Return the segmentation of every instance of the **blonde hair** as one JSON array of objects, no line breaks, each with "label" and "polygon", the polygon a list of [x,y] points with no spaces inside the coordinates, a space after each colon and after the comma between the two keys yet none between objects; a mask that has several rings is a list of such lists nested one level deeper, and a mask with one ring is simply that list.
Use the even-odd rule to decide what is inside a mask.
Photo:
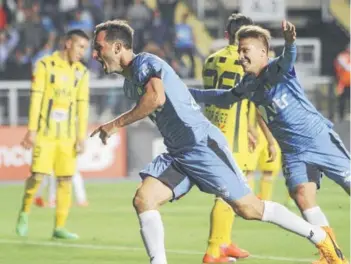
[{"label": "blonde hair", "polygon": [[261,40],[263,42],[267,52],[268,54],[269,48],[269,44],[271,37],[270,32],[267,30],[259,26],[255,25],[249,25],[245,26],[242,26],[238,31],[236,34],[236,40],[239,41],[242,39],[249,38],[253,38]]}]

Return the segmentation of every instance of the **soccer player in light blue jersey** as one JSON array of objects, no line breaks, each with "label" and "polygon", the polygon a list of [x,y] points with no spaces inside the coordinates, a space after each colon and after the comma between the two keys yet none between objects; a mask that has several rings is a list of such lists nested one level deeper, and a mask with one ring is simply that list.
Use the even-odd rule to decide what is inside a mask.
[{"label": "soccer player in light blue jersey", "polygon": [[105,145],[109,136],[116,132],[117,128],[126,126],[146,117],[150,118],[156,125],[161,133],[168,151],[155,158],[140,174],[143,180],[134,197],[133,204],[138,215],[143,241],[152,264],[167,264],[164,240],[164,228],[158,208],[166,202],[176,200],[185,194],[195,185],[202,191],[219,196],[229,203],[237,213],[245,219],[270,222],[308,239],[320,249],[325,256],[334,255],[333,241],[321,227],[310,224],[281,205],[275,202],[259,200],[251,191],[244,176],[235,163],[223,135],[218,128],[211,124],[205,117],[191,95],[187,87],[168,64],[156,56],[146,53],[135,55],[132,50],[133,30],[126,22],[117,20],[106,22],[96,26],[94,37],[94,46],[93,57],[101,63],[106,73],[117,73],[123,75],[127,80],[124,90],[126,96],[136,101],[136,106],[129,111],[119,116],[115,119],[97,128],[91,136],[97,134]]},{"label": "soccer player in light blue jersey", "polygon": [[[294,64],[297,55],[295,41],[296,35],[295,26],[284,20],[282,25],[285,39],[285,47],[282,55],[275,59],[269,60],[268,55],[270,35],[268,31],[258,26],[244,26],[237,33],[237,39],[239,43],[239,54],[240,60],[246,74],[241,83],[231,90],[202,90],[190,89],[196,101],[225,107],[244,98],[248,99],[254,102],[264,120],[281,147],[284,165],[283,169],[286,183],[291,195],[296,202],[304,218],[311,223],[322,227],[334,240],[334,235],[329,226],[328,220],[316,202],[316,191],[320,184],[321,173],[323,173],[342,187],[350,195],[350,157],[339,137],[332,129],[332,123],[323,117],[315,108],[306,97],[295,73]],[[346,259],[336,249],[332,262],[322,256],[318,263],[347,263]]]}]

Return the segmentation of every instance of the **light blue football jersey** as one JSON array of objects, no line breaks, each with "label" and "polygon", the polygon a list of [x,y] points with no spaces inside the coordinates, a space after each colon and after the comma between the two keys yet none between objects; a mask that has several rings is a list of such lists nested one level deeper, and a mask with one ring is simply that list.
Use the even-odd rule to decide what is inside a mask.
[{"label": "light blue football jersey", "polygon": [[132,70],[132,75],[131,79],[126,80],[124,86],[124,92],[127,97],[133,100],[138,101],[143,95],[145,91],[144,87],[151,77],[156,77],[162,79],[166,97],[166,101],[164,105],[149,116],[151,120],[155,123],[164,138],[164,143],[170,153],[180,151],[182,148],[192,146],[201,141],[208,133],[211,124],[202,113],[200,107],[195,101],[185,84],[168,64],[157,56],[147,53],[140,53],[133,59],[131,68]]},{"label": "light blue football jersey", "polygon": [[283,152],[287,153],[304,151],[308,146],[310,141],[324,130],[332,127],[332,123],[326,119],[321,115],[307,98],[298,80],[293,66],[296,56],[296,46],[292,45],[285,48],[284,54],[282,56],[270,61],[265,70],[256,78],[257,86],[254,92],[250,93],[249,99],[254,102],[273,135],[279,143]]},{"label": "light blue football jersey", "polygon": [[297,78],[293,65],[296,58],[296,44],[286,45],[283,54],[269,63],[259,76],[245,75],[240,83],[233,90],[204,90],[190,89],[190,90],[197,102],[209,103],[224,107],[229,103],[240,100],[234,91],[243,92],[243,96],[254,102],[268,126],[284,153],[296,153],[305,150],[313,139],[324,130],[333,127],[332,123],[320,114],[307,98]]}]

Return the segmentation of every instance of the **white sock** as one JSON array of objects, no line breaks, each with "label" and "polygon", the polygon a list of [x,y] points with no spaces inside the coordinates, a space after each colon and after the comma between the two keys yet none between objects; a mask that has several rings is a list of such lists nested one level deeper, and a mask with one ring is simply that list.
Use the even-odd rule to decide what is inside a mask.
[{"label": "white sock", "polygon": [[48,176],[43,176],[42,182],[41,183],[36,193],[36,197],[42,197],[43,195],[44,189],[47,187],[48,183]]},{"label": "white sock", "polygon": [[321,227],[313,225],[309,223],[302,218],[290,211],[282,205],[275,202],[269,201],[264,201],[265,206],[262,221],[266,222],[270,222],[275,224],[287,230],[304,237],[308,238],[311,242],[315,244],[323,241],[326,237],[326,233]]},{"label": "white sock", "polygon": [[55,203],[56,199],[56,177],[53,175],[49,175],[48,178],[48,186],[49,184],[48,193],[49,191],[48,195],[48,199],[49,203]]},{"label": "white sock", "polygon": [[316,207],[313,207],[303,211],[302,213],[305,219],[310,223],[314,225],[321,226],[329,226],[329,223],[325,215],[322,211],[319,206],[314,206]]},{"label": "white sock", "polygon": [[150,264],[167,264],[167,260],[166,255],[164,241],[164,229],[163,224],[160,213],[156,210],[151,210],[142,213],[138,215],[141,229],[141,233],[145,247],[150,258]]},{"label": "white sock", "polygon": [[87,201],[86,198],[86,193],[83,179],[80,173],[77,171],[73,177],[72,179],[73,187],[77,203],[84,203]]}]

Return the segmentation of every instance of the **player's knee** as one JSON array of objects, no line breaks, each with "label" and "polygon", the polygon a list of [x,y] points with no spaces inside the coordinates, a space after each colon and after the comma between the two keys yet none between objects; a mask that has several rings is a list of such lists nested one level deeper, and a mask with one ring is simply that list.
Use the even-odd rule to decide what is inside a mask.
[{"label": "player's knee", "polygon": [[41,173],[37,173],[33,172],[31,176],[29,177],[36,181],[41,182],[46,175]]},{"label": "player's knee", "polygon": [[246,199],[243,201],[235,202],[233,206],[234,211],[240,216],[245,219],[248,220],[258,220],[262,219],[263,214],[264,206],[263,202],[256,197],[254,196],[252,197],[247,197],[250,199]]},{"label": "player's knee", "polygon": [[62,182],[67,181],[68,182],[72,181],[72,176],[59,176],[61,177],[57,177],[57,182]]},{"label": "player's knee", "polygon": [[305,184],[301,184],[295,187],[295,188],[291,193],[292,198],[294,199],[301,210],[305,210],[306,208],[310,208],[316,205],[316,185],[313,183],[309,183]]},{"label": "player's knee", "polygon": [[273,172],[264,172],[263,177],[262,175],[262,180],[263,180],[267,182],[273,182],[274,178]]},{"label": "player's knee", "polygon": [[262,214],[258,208],[253,205],[244,205],[240,206],[235,210],[238,215],[247,220],[257,220],[262,219]]},{"label": "player's knee", "polygon": [[136,211],[139,213],[143,212],[147,210],[152,210],[157,208],[158,206],[158,204],[156,200],[152,195],[146,191],[142,190],[142,188],[139,188],[136,193],[133,200],[133,205]]}]

